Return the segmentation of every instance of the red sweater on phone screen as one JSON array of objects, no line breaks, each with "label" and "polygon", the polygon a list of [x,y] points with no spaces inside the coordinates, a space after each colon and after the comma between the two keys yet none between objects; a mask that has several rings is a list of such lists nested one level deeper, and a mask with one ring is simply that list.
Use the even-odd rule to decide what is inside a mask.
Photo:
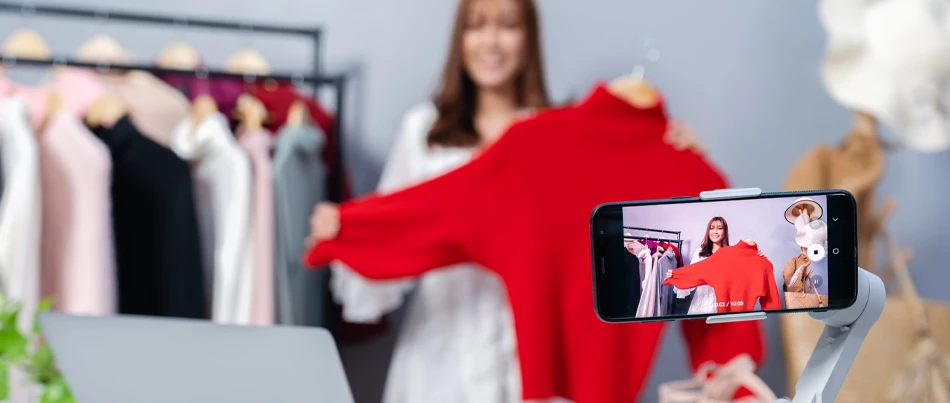
[{"label": "red sweater on phone screen", "polygon": [[751,312],[758,300],[762,310],[773,310],[782,309],[774,274],[773,264],[766,258],[758,255],[758,247],[741,240],[735,245],[722,248],[705,260],[672,271],[672,276],[664,281],[664,285],[672,285],[681,289],[693,288],[702,285],[709,285],[714,289],[717,303],[717,313]]},{"label": "red sweater on phone screen", "polygon": [[[496,272],[505,283],[513,314],[525,400],[561,397],[577,403],[624,403],[637,401],[652,363],[663,328],[663,323],[609,324],[598,320],[593,309],[589,222],[592,209],[601,202],[629,200],[660,199],[726,187],[724,180],[707,162],[693,152],[677,151],[662,140],[668,124],[662,106],[641,110],[612,95],[601,83],[581,103],[544,112],[531,119],[514,124],[504,136],[469,163],[432,180],[385,196],[369,195],[340,205],[340,232],[334,240],[322,242],[304,256],[307,264],[317,267],[337,259],[370,279],[390,279],[420,275],[428,270],[470,261]],[[741,353],[748,353],[759,363],[764,353],[762,327],[756,322],[710,325],[697,321],[682,322],[693,368],[708,360],[723,363]],[[630,175],[632,168],[646,166],[674,167],[685,174],[641,187]]]}]

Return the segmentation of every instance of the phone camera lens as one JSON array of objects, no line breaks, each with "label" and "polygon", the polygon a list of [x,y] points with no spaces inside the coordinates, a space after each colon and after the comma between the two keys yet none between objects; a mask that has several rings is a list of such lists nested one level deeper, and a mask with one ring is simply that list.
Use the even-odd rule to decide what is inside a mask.
[{"label": "phone camera lens", "polygon": [[606,232],[604,230],[600,230],[600,234],[602,235]]}]

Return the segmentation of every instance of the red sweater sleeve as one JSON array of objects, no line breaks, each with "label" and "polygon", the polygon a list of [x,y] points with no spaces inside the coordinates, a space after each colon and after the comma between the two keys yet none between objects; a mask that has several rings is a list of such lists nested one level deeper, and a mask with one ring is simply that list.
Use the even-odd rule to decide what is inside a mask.
[{"label": "red sweater sleeve", "polygon": [[768,270],[766,273],[766,285],[765,294],[760,301],[760,306],[762,310],[778,310],[782,308],[780,298],[775,279],[773,270]]},{"label": "red sweater sleeve", "polygon": [[489,178],[498,178],[507,163],[503,143],[507,143],[504,138],[467,164],[436,178],[384,196],[374,194],[340,204],[340,231],[335,239],[321,242],[304,255],[304,262],[311,267],[321,266],[337,259],[365,277],[380,280],[416,276],[428,270],[465,262],[479,262],[469,254],[469,239],[476,230],[479,218],[490,213],[483,210],[492,202],[487,198],[498,194],[492,188],[497,181]]},{"label": "red sweater sleeve", "polygon": [[[680,289],[694,288],[695,287],[707,284],[702,275],[704,266],[700,265],[710,260],[710,259],[673,270],[672,271],[672,276],[664,281],[664,285],[672,285]],[[659,274],[665,276],[664,272]]]}]

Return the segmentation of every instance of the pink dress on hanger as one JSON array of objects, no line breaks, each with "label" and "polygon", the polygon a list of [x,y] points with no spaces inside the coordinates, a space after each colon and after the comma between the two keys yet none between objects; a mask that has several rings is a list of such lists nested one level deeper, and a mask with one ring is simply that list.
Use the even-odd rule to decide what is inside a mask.
[{"label": "pink dress on hanger", "polygon": [[40,293],[39,298],[53,297],[54,309],[75,314],[92,315],[106,315],[114,313],[116,309],[115,268],[110,216],[110,189],[111,159],[105,146],[86,129],[81,121],[90,106],[105,93],[104,88],[93,73],[80,69],[62,67],[57,69],[43,82],[36,87],[26,86],[0,77],[0,93],[13,93],[26,104],[31,128],[38,130],[43,124],[52,95],[56,93],[60,102],[60,111],[52,116],[37,141],[38,170],[41,193]]},{"label": "pink dress on hanger", "polygon": [[271,325],[275,323],[274,266],[274,244],[275,240],[274,225],[274,188],[270,153],[273,143],[273,135],[267,130],[257,130],[240,134],[238,141],[241,146],[248,154],[252,171],[250,234],[249,241],[253,246],[251,250],[252,260],[252,279],[250,325]]}]

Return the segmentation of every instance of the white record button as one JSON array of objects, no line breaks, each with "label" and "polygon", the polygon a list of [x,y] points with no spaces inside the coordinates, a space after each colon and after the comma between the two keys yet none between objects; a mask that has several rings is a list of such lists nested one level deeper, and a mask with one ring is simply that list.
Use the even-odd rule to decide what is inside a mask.
[{"label": "white record button", "polygon": [[823,246],[819,244],[812,244],[808,249],[807,254],[808,258],[812,261],[818,261],[822,260],[825,256],[825,250]]}]

